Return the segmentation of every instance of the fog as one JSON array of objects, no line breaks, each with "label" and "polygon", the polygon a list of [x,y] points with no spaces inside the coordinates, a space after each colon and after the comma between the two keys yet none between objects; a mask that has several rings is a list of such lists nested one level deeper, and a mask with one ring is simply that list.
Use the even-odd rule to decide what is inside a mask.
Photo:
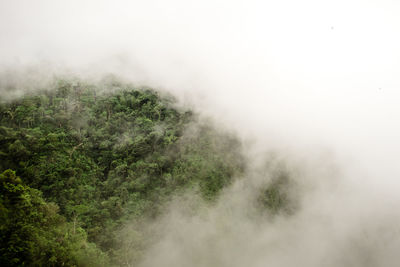
[{"label": "fog", "polygon": [[[225,190],[217,203],[194,215],[188,213],[179,201],[170,204],[170,212],[154,224],[162,236],[144,257],[143,266],[369,266],[397,266],[400,201],[399,189],[400,166],[398,156],[400,149],[399,103],[400,99],[400,3],[388,0],[372,1],[341,0],[335,1],[240,1],[236,0],[196,1],[171,0],[157,1],[44,1],[0,0],[0,40],[1,98],[40,86],[55,75],[75,75],[93,79],[111,73],[136,84],[143,84],[172,92],[185,104],[192,105],[202,114],[213,118],[216,123],[237,133],[244,143],[250,166],[246,177]],[[251,212],[251,191],[269,177],[260,171],[265,155],[272,151],[278,155],[298,172],[295,189],[301,209],[292,216],[279,216],[273,220]]]}]

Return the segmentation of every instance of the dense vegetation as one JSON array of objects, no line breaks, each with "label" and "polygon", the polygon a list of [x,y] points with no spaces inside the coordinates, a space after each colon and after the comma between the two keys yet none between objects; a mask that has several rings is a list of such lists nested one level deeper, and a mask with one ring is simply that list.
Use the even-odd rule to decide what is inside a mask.
[{"label": "dense vegetation", "polygon": [[234,137],[216,130],[207,123],[200,123],[193,112],[177,109],[171,96],[163,96],[152,90],[111,82],[98,86],[76,82],[58,81],[52,88],[25,95],[17,100],[0,103],[0,266],[95,266],[126,265],[140,256],[141,244],[140,233],[131,233],[133,251],[126,252],[127,245],[121,235],[125,234],[124,225],[137,221],[143,217],[157,217],[164,205],[172,195],[190,188],[196,189],[206,201],[212,202],[223,187],[229,184],[244,168],[240,150],[240,144]]}]

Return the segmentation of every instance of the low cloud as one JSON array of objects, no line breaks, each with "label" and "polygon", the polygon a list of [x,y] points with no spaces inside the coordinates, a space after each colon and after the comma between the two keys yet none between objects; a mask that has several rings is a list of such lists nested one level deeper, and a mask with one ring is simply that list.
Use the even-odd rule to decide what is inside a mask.
[{"label": "low cloud", "polygon": [[[210,117],[222,127],[235,131],[244,144],[249,169],[210,206],[190,197],[171,203],[169,211],[153,225],[158,236],[144,256],[142,266],[294,266],[395,266],[397,262],[399,216],[395,215],[400,203],[398,195],[400,169],[398,159],[400,127],[397,116],[400,112],[399,99],[399,37],[400,21],[397,16],[400,6],[390,1],[338,1],[330,4],[312,0],[271,2],[253,1],[160,1],[70,1],[66,2],[17,0],[0,2],[0,100],[7,100],[47,86],[56,77],[77,77],[99,82],[108,74],[138,85],[146,85],[173,93],[183,104],[192,106],[206,117]],[[267,215],[257,210],[253,195],[259,188],[270,182],[271,170],[266,167],[271,152],[276,153],[289,168],[294,185],[291,193],[297,203],[294,214]],[[200,206],[195,213],[185,207],[194,201]]]}]

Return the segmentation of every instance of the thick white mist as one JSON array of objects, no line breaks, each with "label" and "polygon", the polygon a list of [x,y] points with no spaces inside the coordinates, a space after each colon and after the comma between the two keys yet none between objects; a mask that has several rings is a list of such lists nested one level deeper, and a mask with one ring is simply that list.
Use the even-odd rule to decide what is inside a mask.
[{"label": "thick white mist", "polygon": [[[394,240],[387,240],[386,235],[398,235],[398,230],[394,225],[400,221],[396,213],[400,205],[399,192],[400,165],[398,154],[400,150],[400,104],[400,4],[390,0],[360,1],[353,0],[323,1],[310,0],[258,1],[219,0],[215,1],[152,0],[146,1],[108,1],[0,0],[0,63],[3,80],[13,72],[32,73],[26,70],[45,67],[45,71],[37,71],[44,78],[62,70],[89,77],[95,77],[104,73],[115,73],[130,81],[166,89],[172,92],[221,124],[237,131],[244,140],[249,140],[249,155],[260,155],[263,151],[275,150],[295,161],[303,161],[308,185],[315,183],[315,191],[304,200],[305,209],[291,221],[283,220],[281,225],[257,228],[252,222],[237,214],[218,218],[221,202],[234,203],[227,200],[233,194],[227,193],[205,222],[199,219],[186,224],[188,240],[195,242],[196,235],[188,235],[196,226],[216,230],[216,220],[226,224],[233,220],[244,222],[253,254],[241,260],[255,259],[250,266],[293,266],[297,259],[306,266],[339,266],[369,266],[354,255],[348,255],[347,262],[336,261],[357,243],[364,256],[371,252],[374,263],[383,266],[393,266],[395,253],[400,247]],[[269,244],[278,244],[285,249],[272,252],[271,257],[257,257],[257,250]],[[330,176],[321,171],[327,163],[323,161],[334,161],[340,173]],[[157,247],[161,260],[165,249],[172,249],[180,243],[169,243],[169,236]],[[224,258],[237,253],[238,246],[216,247]],[[241,243],[245,235],[216,236],[222,240]],[[211,252],[198,248],[199,253],[180,261],[181,266],[200,255],[209,256]],[[314,227],[321,233],[329,233],[324,244],[319,246],[319,234],[307,229]],[[338,179],[334,189],[321,185],[321,180]],[[315,249],[313,261],[307,261],[298,253],[311,253]],[[304,231],[296,235],[290,231],[292,226]],[[232,262],[221,259],[221,266],[227,266]],[[183,255],[176,254],[176,262]],[[338,249],[328,256],[333,247]],[[370,222],[360,227],[361,222]]]}]

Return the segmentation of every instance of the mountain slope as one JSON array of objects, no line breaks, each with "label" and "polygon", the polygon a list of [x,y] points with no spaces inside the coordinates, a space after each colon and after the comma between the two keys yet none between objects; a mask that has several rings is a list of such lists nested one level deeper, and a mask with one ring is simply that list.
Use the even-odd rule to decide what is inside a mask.
[{"label": "mountain slope", "polygon": [[[210,123],[200,122],[194,113],[177,108],[172,97],[164,96],[148,88],[141,89],[114,81],[99,85],[59,80],[54,87],[32,93],[0,105],[0,171],[6,176],[21,177],[18,183],[12,182],[13,187],[21,185],[27,191],[39,198],[45,210],[52,206],[54,215],[64,223],[55,223],[48,226],[51,231],[55,229],[66,236],[80,232],[84,248],[93,247],[98,263],[68,254],[62,255],[56,249],[61,244],[48,242],[47,250],[54,250],[51,257],[53,262],[41,263],[52,265],[67,264],[62,257],[77,259],[69,265],[98,265],[109,262],[107,258],[96,256],[106,254],[113,264],[122,266],[126,263],[121,255],[124,248],[118,232],[127,222],[146,217],[157,217],[170,197],[188,189],[197,190],[206,201],[213,201],[221,189],[231,183],[232,179],[242,173],[245,167],[242,158],[240,142],[233,136],[215,129]],[[32,264],[41,252],[37,251],[21,258],[18,253],[4,256],[10,265],[13,259],[18,259],[14,265]],[[16,203],[8,202],[6,193],[2,193],[2,205],[7,209],[17,209]],[[40,230],[41,224],[32,224],[28,235]],[[38,242],[34,239],[21,237],[22,242]],[[4,240],[2,249],[6,249],[10,241]],[[24,197],[17,195],[18,201],[23,201]],[[3,223],[1,230],[3,235],[6,228]],[[2,183],[2,191],[9,185]],[[54,237],[44,237],[47,241]],[[39,208],[34,205],[30,210]]]}]

